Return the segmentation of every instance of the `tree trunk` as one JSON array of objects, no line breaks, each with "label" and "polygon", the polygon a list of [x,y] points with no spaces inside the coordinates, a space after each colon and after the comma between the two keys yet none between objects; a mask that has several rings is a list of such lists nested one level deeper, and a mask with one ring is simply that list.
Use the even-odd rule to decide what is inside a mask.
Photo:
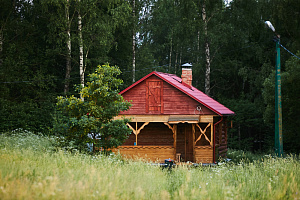
[{"label": "tree trunk", "polygon": [[197,35],[197,52],[196,63],[199,64],[199,58],[200,44],[200,30],[198,30]]},{"label": "tree trunk", "polygon": [[65,95],[69,92],[69,88],[71,68],[71,43],[70,26],[69,9],[70,3],[69,5],[69,0],[67,0],[67,4],[65,10],[66,17],[67,21],[67,48],[66,65],[65,83],[64,89],[64,93]]},{"label": "tree trunk", "polygon": [[0,30],[0,68],[2,65],[3,61],[2,57],[3,47],[3,41],[2,30]]},{"label": "tree trunk", "polygon": [[171,73],[171,69],[172,59],[172,49],[173,43],[172,45],[173,40],[173,36],[171,36],[170,46],[169,59],[169,69],[168,73]]},{"label": "tree trunk", "polygon": [[210,95],[210,71],[211,73],[210,67],[211,63],[210,56],[210,49],[208,37],[207,25],[208,23],[206,13],[206,11],[205,0],[202,6],[202,17],[204,24],[205,43],[205,50],[206,62],[205,79],[205,94]]},{"label": "tree trunk", "polygon": [[179,64],[179,66],[181,66],[182,60],[182,48],[181,46],[180,51]]},{"label": "tree trunk", "polygon": [[[177,47],[176,56],[175,56],[175,69],[174,69],[175,70],[175,73],[174,74],[176,75],[177,74],[177,65],[178,65],[178,47]],[[178,46],[178,45],[177,45]]]},{"label": "tree trunk", "polygon": [[[83,47],[82,30],[82,21],[80,11],[79,9],[78,16],[78,25],[79,41],[79,55],[80,63],[79,61],[80,75],[80,83],[83,88],[84,86],[84,71],[83,54]],[[81,94],[80,96],[81,100],[85,100],[84,99]],[[79,1],[80,3],[80,0]]]},{"label": "tree trunk", "polygon": [[135,81],[135,77],[136,65],[136,52],[135,48],[136,44],[136,40],[135,23],[135,0],[133,0],[132,10],[133,14],[132,12],[133,18],[133,25],[132,42],[132,50],[133,54],[132,59],[132,83],[136,82]]}]

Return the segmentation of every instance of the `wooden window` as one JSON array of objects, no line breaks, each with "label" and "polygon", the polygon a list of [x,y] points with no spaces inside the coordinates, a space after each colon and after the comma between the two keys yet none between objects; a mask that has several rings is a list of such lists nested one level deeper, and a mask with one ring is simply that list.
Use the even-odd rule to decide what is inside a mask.
[{"label": "wooden window", "polygon": [[146,113],[163,113],[163,82],[161,81],[154,81],[150,80],[146,82]]}]

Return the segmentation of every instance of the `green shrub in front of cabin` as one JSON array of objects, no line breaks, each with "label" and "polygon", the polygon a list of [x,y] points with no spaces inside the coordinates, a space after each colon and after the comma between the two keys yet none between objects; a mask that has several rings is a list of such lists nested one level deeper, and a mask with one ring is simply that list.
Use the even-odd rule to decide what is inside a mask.
[{"label": "green shrub in front of cabin", "polygon": [[125,124],[130,121],[127,119],[117,120],[113,120],[114,117],[118,115],[120,111],[128,110],[131,104],[123,99],[123,98],[118,92],[118,87],[122,84],[122,80],[116,77],[122,72],[116,67],[112,67],[107,64],[102,66],[98,66],[95,72],[89,75],[88,81],[85,86],[79,89],[80,98],[74,96],[66,97],[58,96],[57,111],[54,122],[53,131],[64,137],[67,142],[71,142],[80,150],[86,149],[87,143],[93,144],[93,147],[102,147],[106,150],[121,145],[130,133],[131,131]]}]

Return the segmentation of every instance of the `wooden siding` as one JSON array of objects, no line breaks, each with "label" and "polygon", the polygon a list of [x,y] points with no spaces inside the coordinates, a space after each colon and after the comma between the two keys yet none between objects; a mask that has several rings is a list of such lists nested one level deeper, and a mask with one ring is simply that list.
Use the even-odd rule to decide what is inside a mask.
[{"label": "wooden siding", "polygon": [[222,123],[218,124],[216,127],[216,158],[222,157],[223,158],[227,156],[227,150],[228,152],[227,145],[227,121],[225,118]]},{"label": "wooden siding", "polygon": [[[120,115],[140,115],[163,114],[191,115],[214,115],[216,114],[198,102],[171,85],[163,81],[159,78],[153,75],[124,93],[122,95],[126,101],[131,101],[132,105],[130,109],[126,111],[120,113]],[[149,88],[157,88],[153,90],[154,95],[149,97]],[[159,100],[159,95],[164,96]],[[197,111],[197,107],[202,109]],[[156,99],[153,98],[155,95]],[[149,107],[150,103],[152,106]]]},{"label": "wooden siding", "polygon": [[122,95],[124,99],[132,103],[132,105],[129,110],[121,112],[120,111],[120,115],[127,114],[146,114],[146,86],[145,82],[141,82],[143,83],[137,85],[130,90],[129,90],[125,93]]},{"label": "wooden siding", "polygon": [[213,148],[210,146],[196,146],[195,149],[195,156],[194,154],[195,162],[198,163],[213,163]]},{"label": "wooden siding", "polygon": [[[163,145],[172,146],[174,142],[173,135],[172,131],[165,125],[162,123],[151,123],[148,125],[143,129],[142,129],[137,138],[137,144],[142,146],[145,145],[159,146]],[[132,145],[133,147],[135,140],[135,135],[131,134],[127,140],[123,143],[124,146],[128,146]],[[131,122],[130,124],[134,129],[136,123]],[[144,123],[137,123],[139,129],[139,127]]]},{"label": "wooden siding", "polygon": [[[211,111],[193,99],[176,88],[175,88],[167,83],[164,83],[164,114],[170,114],[191,115],[211,115],[215,114],[215,113]],[[201,110],[197,110],[198,105],[199,107],[200,105]]]},{"label": "wooden siding", "polygon": [[121,146],[119,147],[112,150],[112,151],[116,153],[120,153],[123,157],[127,158],[134,159],[140,158],[145,160],[148,161],[163,163],[165,159],[171,158],[169,159],[175,160],[174,150],[174,146]]}]

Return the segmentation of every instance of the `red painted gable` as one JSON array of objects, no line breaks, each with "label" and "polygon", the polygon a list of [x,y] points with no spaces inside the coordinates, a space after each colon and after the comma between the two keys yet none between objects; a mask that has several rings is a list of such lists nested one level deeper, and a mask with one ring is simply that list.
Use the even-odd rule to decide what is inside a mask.
[{"label": "red painted gable", "polygon": [[[154,71],[130,86],[121,92],[120,93],[124,98],[125,100],[132,101],[133,106],[128,110],[119,114],[202,114],[207,115],[205,114],[234,115],[234,112],[202,92],[193,86],[190,87],[182,83],[182,79],[176,76],[176,75]],[[156,98],[150,95],[156,95]]]}]

